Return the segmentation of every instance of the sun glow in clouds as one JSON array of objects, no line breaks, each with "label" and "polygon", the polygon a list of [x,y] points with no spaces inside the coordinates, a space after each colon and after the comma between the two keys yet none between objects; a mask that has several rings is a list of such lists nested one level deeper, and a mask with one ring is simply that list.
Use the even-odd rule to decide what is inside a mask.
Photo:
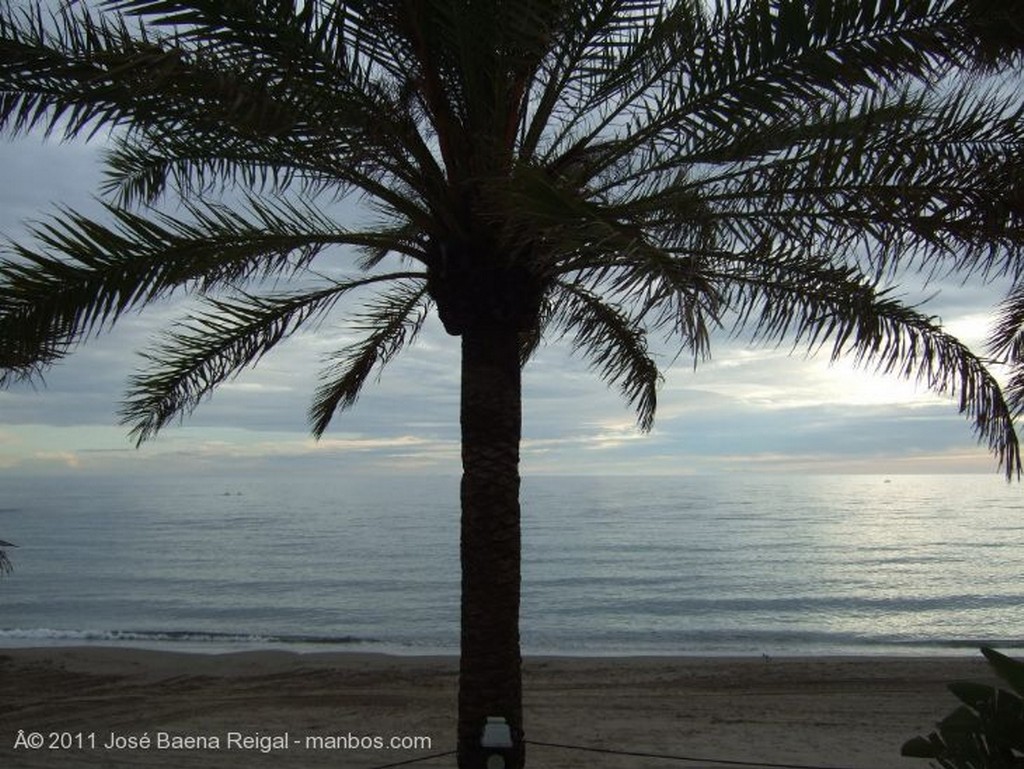
[{"label": "sun glow in clouds", "polygon": [[792,409],[825,406],[843,406],[856,407],[888,405],[906,407],[932,405],[942,398],[916,383],[893,375],[882,375],[844,359],[831,363],[825,359],[789,356],[774,350],[739,350],[724,360],[710,363],[691,373],[690,381],[684,376],[675,377],[680,386],[694,388],[746,406],[767,409]]}]

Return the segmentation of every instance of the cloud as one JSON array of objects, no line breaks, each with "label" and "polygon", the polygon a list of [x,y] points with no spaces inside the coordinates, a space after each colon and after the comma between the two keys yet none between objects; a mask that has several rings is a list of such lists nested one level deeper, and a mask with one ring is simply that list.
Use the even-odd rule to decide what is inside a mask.
[{"label": "cloud", "polygon": [[82,461],[80,457],[77,453],[69,451],[62,451],[60,452],[38,452],[32,455],[31,460],[35,463],[53,463],[74,470],[78,470],[82,468]]},{"label": "cloud", "polygon": [[45,141],[38,135],[18,138],[2,137],[0,144],[0,166],[5,184],[0,184],[0,235],[24,241],[28,222],[40,222],[56,211],[58,204],[91,213],[97,213],[102,209],[94,196],[101,180],[100,143]]},{"label": "cloud", "polygon": [[739,454],[700,458],[705,472],[716,473],[759,473],[814,474],[824,475],[843,474],[893,475],[973,474],[990,474],[996,471],[990,458],[980,451],[951,450],[908,454],[883,453],[867,456],[853,456],[840,451],[807,453],[768,452],[752,454]]},{"label": "cloud", "polygon": [[[116,330],[89,341],[46,376],[46,388],[20,386],[0,393],[0,466],[14,472],[77,468],[80,473],[129,464],[140,471],[286,468],[291,472],[458,472],[459,341],[446,335],[435,318],[426,324],[417,343],[368,384],[355,407],[338,416],[320,443],[310,440],[305,415],[329,355],[355,338],[343,315],[294,336],[200,404],[182,426],[173,426],[135,452],[116,414],[129,377],[144,363],[137,353],[151,348],[187,305],[174,299],[122,319]],[[748,347],[740,339],[715,338],[712,359],[693,370],[684,356],[666,372],[654,430],[645,436],[636,429],[635,416],[617,391],[599,380],[563,343],[543,344],[524,374],[524,439],[522,452],[524,473],[659,473],[783,471],[995,470],[995,461],[976,445],[968,424],[956,414],[955,404],[908,382],[855,369],[847,360],[830,366],[826,357],[788,356],[781,350]],[[41,219],[58,201],[94,213],[101,209],[92,196],[101,178],[98,154],[103,145],[53,144],[32,138],[0,142],[0,232],[24,241],[26,218]],[[992,310],[1006,293],[1006,282],[936,282],[906,289],[910,298],[937,294],[921,310],[944,318],[950,329],[975,346],[983,343]],[[351,266],[348,256],[338,256],[326,267],[334,274]],[[676,349],[656,348],[662,362],[671,361]]]}]

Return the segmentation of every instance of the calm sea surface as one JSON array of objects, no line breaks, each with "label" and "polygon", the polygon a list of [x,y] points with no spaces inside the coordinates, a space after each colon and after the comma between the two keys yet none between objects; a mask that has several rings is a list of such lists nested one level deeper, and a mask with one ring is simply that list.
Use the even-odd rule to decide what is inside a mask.
[{"label": "calm sea surface", "polygon": [[[1011,651],[1024,649],[1024,488],[991,476],[753,476],[675,478],[527,478],[523,490],[524,543],[523,642],[527,653],[622,654],[691,654],[972,653],[982,641]],[[341,648],[407,653],[455,652],[458,644],[458,480],[430,478],[340,480],[281,477],[253,479],[109,479],[0,481],[0,538],[16,542],[14,575],[0,579],[0,646],[94,643],[215,651],[276,647],[310,650]]]}]

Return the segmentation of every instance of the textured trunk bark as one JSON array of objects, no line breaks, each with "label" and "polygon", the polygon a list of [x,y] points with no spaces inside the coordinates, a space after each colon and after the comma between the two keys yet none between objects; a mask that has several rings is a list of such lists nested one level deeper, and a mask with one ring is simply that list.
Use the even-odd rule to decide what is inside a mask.
[{"label": "textured trunk bark", "polygon": [[481,747],[481,737],[488,717],[504,718],[511,728],[513,746],[504,753],[507,768],[518,769],[524,765],[521,665],[519,634],[520,568],[519,448],[521,432],[521,377],[517,331],[491,328],[484,330],[467,330],[462,337],[462,384],[461,417],[463,473],[461,489],[462,520],[461,533],[462,594],[458,742],[458,766],[462,769],[491,769],[502,764],[488,763],[489,752]]}]

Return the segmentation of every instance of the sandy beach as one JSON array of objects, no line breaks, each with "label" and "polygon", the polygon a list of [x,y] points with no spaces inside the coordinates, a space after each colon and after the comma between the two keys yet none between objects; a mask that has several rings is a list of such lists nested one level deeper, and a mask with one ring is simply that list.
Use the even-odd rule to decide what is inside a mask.
[{"label": "sandy beach", "polygon": [[[457,664],[454,658],[270,652],[205,655],[110,648],[0,649],[0,767],[347,767],[366,769],[453,750]],[[704,658],[528,658],[524,667],[527,740],[696,758],[873,769],[927,767],[927,762],[900,758],[899,748],[906,739],[928,731],[957,704],[944,686],[951,680],[994,681],[980,654],[975,658]],[[527,765],[546,769],[705,766],[711,764],[582,752],[530,744]],[[410,765],[430,768],[455,766],[449,756]]]}]

